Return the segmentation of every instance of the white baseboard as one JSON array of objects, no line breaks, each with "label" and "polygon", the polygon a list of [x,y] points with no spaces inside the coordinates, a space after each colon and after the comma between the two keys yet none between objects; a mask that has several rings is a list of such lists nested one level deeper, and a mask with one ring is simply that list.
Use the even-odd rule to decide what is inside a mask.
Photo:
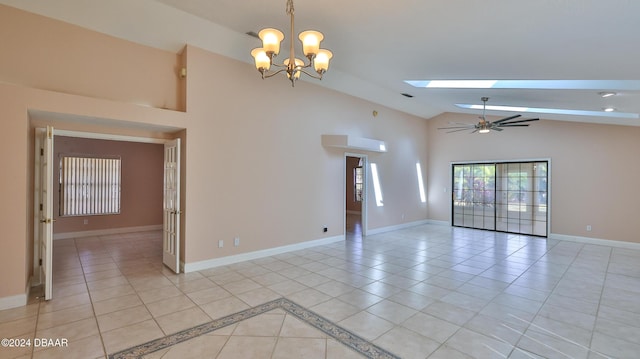
[{"label": "white baseboard", "polygon": [[162,230],[163,226],[160,224],[158,225],[154,225],[131,227],[113,228],[97,230],[83,231],[76,232],[58,233],[54,234],[53,237],[54,240],[63,239],[78,238],[83,237],[105,235],[139,232],[158,230]]},{"label": "white baseboard", "polygon": [[390,226],[371,229],[367,229],[367,236],[372,235],[403,229],[417,226],[427,224],[431,224],[431,220],[422,220],[418,221],[410,222]]},{"label": "white baseboard", "polygon": [[22,294],[11,296],[0,298],[0,310],[10,309],[13,308],[24,306],[27,304],[27,294],[25,293],[23,294]]},{"label": "white baseboard", "polygon": [[427,224],[437,225],[446,226],[451,226],[451,224],[449,221],[435,220],[427,220]]},{"label": "white baseboard", "polygon": [[203,270],[236,263],[285,253],[293,251],[305,249],[322,245],[326,245],[345,240],[345,235],[340,235],[331,237],[314,240],[288,245],[272,248],[229,256],[191,263],[184,263],[183,268],[185,273]]},{"label": "white baseboard", "polygon": [[551,233],[548,238],[553,239],[589,244],[607,246],[620,248],[640,250],[640,243],[612,240],[595,238],[575,236],[558,234]]},{"label": "white baseboard", "polygon": [[12,296],[9,296],[0,298],[0,311],[2,310],[25,306],[27,303],[31,288],[31,278],[27,284],[25,289],[25,293]]}]

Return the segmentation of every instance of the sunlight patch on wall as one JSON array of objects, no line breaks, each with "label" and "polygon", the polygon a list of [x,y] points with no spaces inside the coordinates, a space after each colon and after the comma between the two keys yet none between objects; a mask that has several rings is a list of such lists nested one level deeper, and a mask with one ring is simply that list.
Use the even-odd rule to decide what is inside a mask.
[{"label": "sunlight patch on wall", "polygon": [[419,187],[420,199],[422,203],[426,203],[426,197],[422,173],[420,162],[417,162],[416,165],[418,183]]},{"label": "sunlight patch on wall", "polygon": [[374,188],[374,192],[376,201],[376,205],[379,207],[383,206],[383,201],[381,189],[378,172],[376,163],[371,163],[370,166],[371,166],[371,170]]}]

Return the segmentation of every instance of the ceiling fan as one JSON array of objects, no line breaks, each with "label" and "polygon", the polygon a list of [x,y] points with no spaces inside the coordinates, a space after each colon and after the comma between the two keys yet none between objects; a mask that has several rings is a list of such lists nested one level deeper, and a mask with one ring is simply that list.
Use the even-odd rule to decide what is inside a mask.
[{"label": "ceiling fan", "polygon": [[461,123],[456,123],[450,122],[449,124],[454,126],[438,128],[440,130],[451,130],[446,133],[460,132],[459,131],[473,130],[469,133],[488,133],[492,130],[501,131],[505,128],[514,127],[526,127],[530,126],[524,122],[538,121],[538,118],[516,120],[511,121],[522,116],[520,114],[500,119],[493,122],[487,121],[485,116],[486,106],[486,102],[490,99],[487,97],[482,97],[483,105],[483,112],[479,122],[477,124]]}]

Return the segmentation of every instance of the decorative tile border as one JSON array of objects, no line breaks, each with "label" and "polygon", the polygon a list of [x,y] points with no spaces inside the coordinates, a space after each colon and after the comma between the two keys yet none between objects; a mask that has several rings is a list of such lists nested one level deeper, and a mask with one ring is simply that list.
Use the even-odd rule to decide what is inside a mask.
[{"label": "decorative tile border", "polygon": [[280,298],[263,304],[186,330],[127,349],[109,355],[109,359],[122,359],[137,358],[211,332],[222,328],[276,309],[281,309],[319,330],[369,359],[400,359],[399,357],[383,349],[361,337],[347,330],[311,311],[285,298]]}]

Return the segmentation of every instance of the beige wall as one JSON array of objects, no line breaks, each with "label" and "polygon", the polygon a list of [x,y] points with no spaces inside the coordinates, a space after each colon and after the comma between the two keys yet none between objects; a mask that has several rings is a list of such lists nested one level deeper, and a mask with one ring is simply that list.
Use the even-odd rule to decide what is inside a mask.
[{"label": "beige wall", "polygon": [[[456,161],[512,160],[519,159],[551,159],[550,186],[551,234],[635,242],[640,243],[636,228],[633,224],[640,216],[640,209],[637,205],[637,184],[640,173],[640,167],[636,165],[637,155],[640,151],[640,128],[625,126],[590,124],[544,120],[532,123],[528,128],[515,128],[483,135],[460,132],[448,134],[437,129],[451,121],[472,123],[477,121],[477,116],[446,113],[429,121],[429,155],[428,188],[429,218],[436,220],[449,221],[451,192],[450,163]],[[592,225],[592,231],[586,231],[586,225]]]},{"label": "beige wall", "polygon": [[[422,119],[384,108],[356,98],[322,88],[312,83],[298,82],[294,89],[286,79],[279,77],[263,80],[251,65],[239,62],[192,47],[187,47],[187,64],[189,76],[187,81],[188,113],[192,116],[187,136],[188,169],[187,174],[186,262],[192,262],[339,235],[344,233],[344,150],[321,147],[321,134],[344,134],[386,140],[389,153],[369,153],[369,161],[379,163],[386,206],[377,208],[370,190],[369,228],[378,228],[402,223],[402,213],[406,222],[427,219],[426,204],[420,203],[415,170],[415,161],[426,161],[426,123]],[[241,246],[237,248],[229,245],[235,236],[240,236]],[[229,243],[223,248],[216,248],[219,239]],[[379,115],[373,118],[372,109],[378,109]],[[328,227],[328,233],[321,232],[324,225]]]},{"label": "beige wall", "polygon": [[139,104],[148,106],[178,110],[184,110],[184,94],[180,87],[182,83],[176,75],[182,66],[179,55],[117,39],[96,32],[84,30],[79,27],[5,6],[0,4],[0,46],[3,50],[0,59],[0,80],[9,83],[18,83],[28,87]]},{"label": "beige wall", "polygon": [[83,216],[59,216],[59,181],[54,181],[53,203],[54,207],[54,234],[128,227],[138,227],[162,224],[163,168],[163,160],[164,152],[163,145],[147,143],[102,140],[60,136],[56,136],[54,142],[54,179],[59,178],[59,159],[61,155],[116,156],[121,157],[121,209],[119,214],[111,215]]},{"label": "beige wall", "polygon": [[[13,154],[5,161],[0,182],[0,195],[9,205],[0,209],[3,232],[1,240],[0,266],[0,299],[23,294],[33,268],[33,128],[50,123],[59,129],[166,138],[182,138],[183,261],[189,263],[340,235],[344,228],[344,150],[321,147],[321,134],[344,134],[385,140],[390,152],[369,154],[369,160],[378,164],[385,198],[385,207],[374,207],[373,190],[369,192],[369,228],[378,228],[427,219],[427,205],[420,203],[415,175],[415,161],[426,163],[427,149],[426,137],[427,125],[424,120],[301,81],[294,88],[282,77],[263,81],[253,66],[188,46],[182,54],[172,54],[118,40],[6,7],[0,7],[1,19],[19,18],[15,21],[1,21],[1,34],[16,34],[20,41],[0,41],[0,48],[7,65],[25,64],[21,71],[0,70],[0,112],[5,140],[0,141],[0,150]],[[62,29],[65,33],[46,39],[57,59],[46,71],[32,59],[34,49],[41,45],[38,39],[20,34],[54,33]],[[98,48],[109,48],[108,53],[101,53],[99,61],[84,53],[54,50],[74,45],[67,38],[82,38]],[[181,88],[185,90],[186,113],[160,109],[164,107],[180,108],[179,104],[168,106],[171,98],[180,97]],[[88,62],[94,61],[91,69],[76,73],[76,55]],[[132,76],[121,76],[121,68],[110,63],[125,58]],[[180,79],[174,69],[184,63],[188,68],[188,79]],[[231,243],[235,235],[241,238],[241,246],[233,247]],[[150,107],[137,105],[141,94]],[[224,248],[217,248],[218,239],[227,241]],[[374,109],[381,114],[373,119],[371,114]],[[321,231],[324,224],[330,229],[326,234]],[[150,74],[144,68],[153,68]]]}]

